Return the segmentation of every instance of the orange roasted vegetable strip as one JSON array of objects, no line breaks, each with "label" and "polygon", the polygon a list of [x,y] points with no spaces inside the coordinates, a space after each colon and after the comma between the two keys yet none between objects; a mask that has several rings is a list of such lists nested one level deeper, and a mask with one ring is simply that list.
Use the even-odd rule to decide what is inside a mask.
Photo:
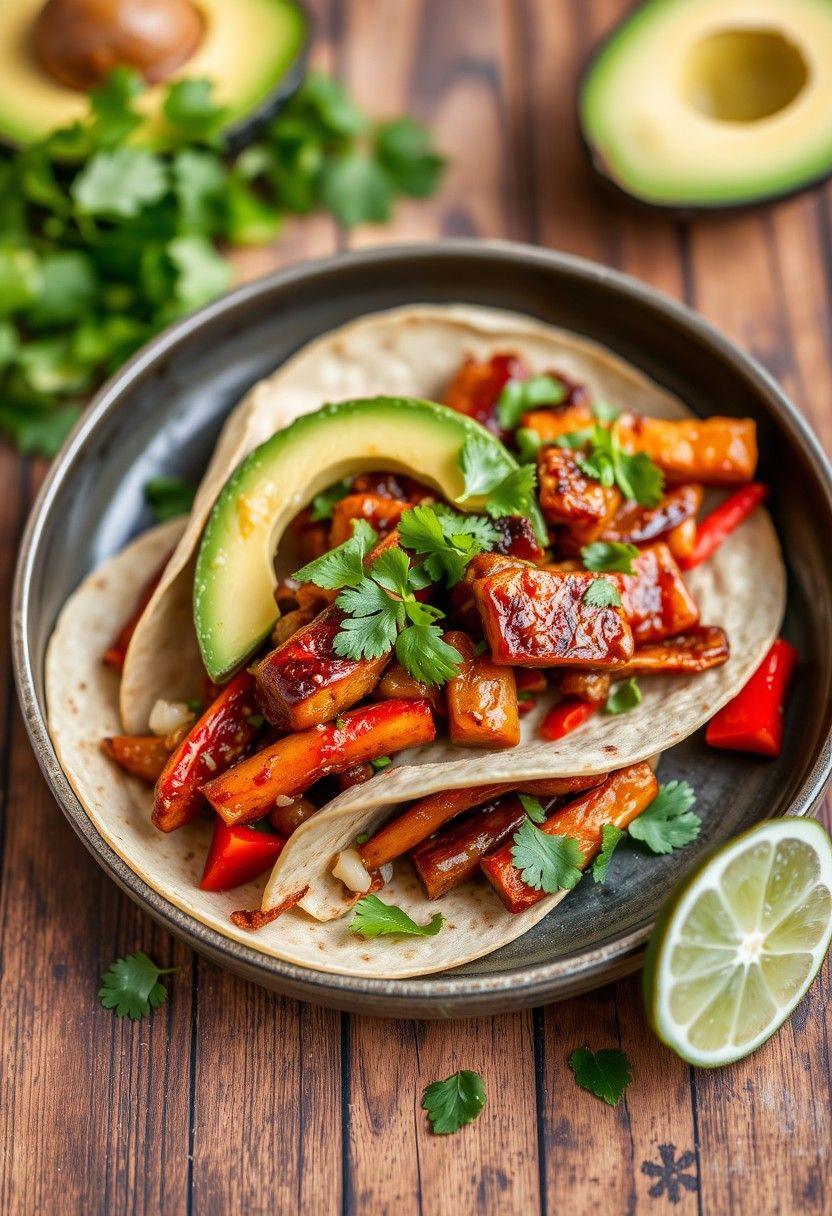
[{"label": "orange roasted vegetable strip", "polygon": [[710,485],[737,484],[751,480],[755,474],[758,456],[755,422],[751,419],[713,416],[705,419],[691,418],[671,420],[623,413],[616,422],[616,432],[622,448],[630,453],[641,452],[649,456],[663,472],[668,482],[699,482]]},{"label": "orange roasted vegetable strip", "polygon": [[204,803],[199,786],[236,763],[253,742],[263,724],[255,701],[253,677],[244,670],[226,685],[169,758],[156,786],[152,819],[155,826],[163,831],[173,831],[194,818]]},{"label": "orange roasted vegetable strip", "polygon": [[338,721],[286,736],[245,760],[223,775],[203,786],[201,791],[227,824],[245,823],[258,818],[271,810],[277,798],[297,796],[322,777],[341,772],[367,760],[434,741],[435,728],[429,704],[424,700],[391,700],[348,711]]},{"label": "orange roasted vegetable strip", "polygon": [[475,656],[473,641],[464,632],[450,631],[445,634],[445,641],[457,650],[462,658],[459,674],[446,683],[449,734],[452,742],[460,746],[499,748],[515,747],[520,741],[520,728],[515,671],[509,666],[496,666],[488,652]]},{"label": "orange roasted vegetable strip", "polygon": [[557,797],[579,790],[590,788],[604,778],[595,776],[581,776],[523,781],[442,791],[415,802],[400,815],[386,823],[370,840],[359,846],[358,850],[364,864],[369,869],[379,868],[414,848],[449,821],[463,812],[493,800],[501,795],[516,790],[542,797]]},{"label": "orange roasted vegetable strip", "polygon": [[[624,830],[653,801],[658,792],[658,782],[649,764],[642,762],[612,773],[604,783],[557,811],[539,829],[550,835],[566,836],[577,840],[583,852],[582,869],[599,853],[603,826],[610,823]],[[534,905],[546,896],[546,892],[532,887],[525,883],[514,863],[512,853],[513,841],[479,862],[482,870],[509,911],[518,913]]]},{"label": "orange roasted vegetable strip", "polygon": [[106,651],[103,657],[103,662],[115,670],[120,672],[123,667],[127,649],[139,620],[159,583],[169,558],[166,559],[144,586],[140,592],[133,610],[127,621],[123,625],[116,638]]},{"label": "orange roasted vegetable strip", "polygon": [[585,672],[578,670],[566,670],[558,673],[557,688],[564,698],[576,698],[597,705],[604,704],[608,698],[612,682],[610,676],[603,672]]},{"label": "orange roasted vegetable strip", "polygon": [[104,737],[101,741],[102,750],[125,771],[151,785],[155,784],[167,762],[170,752],[165,740],[154,735],[142,736],[127,736]]},{"label": "orange roasted vegetable strip", "polygon": [[500,846],[520,825],[527,815],[518,797],[510,795],[484,806],[450,828],[426,840],[413,851],[410,859],[429,899],[437,899],[475,874],[480,859]]},{"label": "orange roasted vegetable strip", "polygon": [[350,539],[353,534],[353,522],[362,519],[370,523],[379,536],[383,536],[395,529],[403,513],[409,509],[410,503],[374,493],[351,493],[335,504],[333,508],[329,543],[332,548]]}]

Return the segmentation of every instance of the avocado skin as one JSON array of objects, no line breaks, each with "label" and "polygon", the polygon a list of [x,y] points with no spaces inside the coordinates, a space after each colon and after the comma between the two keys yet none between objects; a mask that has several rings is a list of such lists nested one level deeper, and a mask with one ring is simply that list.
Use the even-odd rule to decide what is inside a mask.
[{"label": "avocado skin", "polygon": [[683,221],[726,213],[731,214],[757,211],[767,206],[792,199],[817,189],[832,178],[832,166],[809,179],[804,180],[793,187],[772,191],[761,190],[759,194],[735,201],[731,200],[663,203],[645,198],[630,191],[606,171],[582,120],[582,102],[587,83],[599,59],[639,15],[642,8],[650,4],[652,0],[642,0],[602,37],[586,55],[578,75],[575,91],[573,115],[579,142],[588,160],[595,182],[610,200],[626,204],[644,214],[671,216]]}]

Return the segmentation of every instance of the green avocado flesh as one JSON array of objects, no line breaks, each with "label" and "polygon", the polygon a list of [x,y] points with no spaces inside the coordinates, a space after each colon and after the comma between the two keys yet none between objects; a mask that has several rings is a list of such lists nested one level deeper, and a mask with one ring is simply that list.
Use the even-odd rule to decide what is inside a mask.
[{"label": "green avocado flesh", "polygon": [[[467,438],[472,436],[496,445],[506,460],[507,453],[498,440],[473,420],[444,406],[414,399],[382,397],[331,404],[302,417],[255,449],[231,476],[218,497],[205,528],[197,559],[194,588],[194,622],[204,663],[210,679],[219,682],[233,674],[267,637],[277,619],[274,558],[286,526],[317,494],[347,476],[367,471],[391,471],[411,475],[452,503],[465,491],[458,455]],[[465,508],[478,510],[483,500],[471,498]]]},{"label": "green avocado flesh", "polygon": [[647,0],[609,36],[590,64],[580,89],[579,110],[582,132],[598,173],[634,197],[658,205],[695,208],[743,205],[796,191],[832,173],[832,0],[745,0],[731,5],[718,0]]},{"label": "green avocado flesh", "polygon": [[[228,126],[237,126],[261,107],[295,61],[306,39],[308,22],[302,10],[291,0],[198,0],[206,25],[204,37],[192,56],[163,84],[145,90],[136,105],[147,114],[147,122],[134,133],[133,142],[158,147],[165,147],[165,125],[159,109],[168,83],[178,78],[208,78],[213,82],[215,99],[228,109]],[[0,140],[12,143],[28,143],[44,137],[49,131],[86,117],[89,108],[87,95],[60,84],[40,65],[29,49],[32,26],[44,0],[0,0]]]}]

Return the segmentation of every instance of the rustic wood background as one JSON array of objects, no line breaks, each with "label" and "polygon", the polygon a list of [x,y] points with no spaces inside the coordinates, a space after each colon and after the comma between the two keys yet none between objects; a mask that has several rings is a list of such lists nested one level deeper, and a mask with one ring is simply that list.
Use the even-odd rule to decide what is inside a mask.
[{"label": "rustic wood background", "polygon": [[[506,1212],[775,1213],[832,1212],[829,971],[825,971],[785,1029],[750,1060],[720,1072],[693,1072],[657,1043],[645,1026],[636,978],[551,1008],[473,1023],[426,1024],[353,1018],[276,998],[195,957],[133,906],[94,865],[57,809],[29,751],[8,674],[0,692],[3,802],[0,1023],[2,1143],[0,1209],[3,1213],[394,1213],[398,1216]],[[537,242],[608,262],[692,304],[760,359],[780,379],[828,444],[832,441],[832,250],[829,188],[756,214],[687,224],[644,215],[605,199],[593,186],[574,135],[573,103],[576,74],[588,50],[628,6],[615,0],[318,0],[315,62],[341,75],[378,116],[411,109],[432,125],[451,162],[441,195],[427,204],[405,203],[391,226],[345,235],[320,217],[290,226],[276,247],[236,256],[241,278],[350,245],[473,234]],[[95,1000],[100,974],[114,958],[139,948],[180,971],[171,979],[169,1003],[139,1025],[117,1020]],[[486,1077],[490,1103],[476,1124],[454,1137],[431,1137],[419,1106],[423,1085],[464,1066]],[[565,1060],[582,1042],[623,1047],[633,1059],[635,1082],[616,1111],[575,1087]],[[43,469],[0,451],[0,555],[8,583],[23,519]],[[0,637],[8,673],[5,620]]]}]

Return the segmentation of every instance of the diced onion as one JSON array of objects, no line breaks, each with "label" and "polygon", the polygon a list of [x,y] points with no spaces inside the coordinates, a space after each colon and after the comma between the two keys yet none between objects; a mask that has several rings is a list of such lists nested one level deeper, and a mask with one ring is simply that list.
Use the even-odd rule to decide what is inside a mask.
[{"label": "diced onion", "polygon": [[174,702],[161,699],[157,699],[151,711],[149,718],[149,728],[154,735],[163,738],[169,735],[194,721],[194,714],[185,702]]},{"label": "diced onion", "polygon": [[275,807],[286,807],[294,805],[297,799],[284,795],[277,795],[274,800]]},{"label": "diced onion", "polygon": [[372,884],[372,878],[363,863],[357,850],[350,848],[340,852],[332,871],[333,876],[341,881],[350,891],[362,893],[367,892]]}]

